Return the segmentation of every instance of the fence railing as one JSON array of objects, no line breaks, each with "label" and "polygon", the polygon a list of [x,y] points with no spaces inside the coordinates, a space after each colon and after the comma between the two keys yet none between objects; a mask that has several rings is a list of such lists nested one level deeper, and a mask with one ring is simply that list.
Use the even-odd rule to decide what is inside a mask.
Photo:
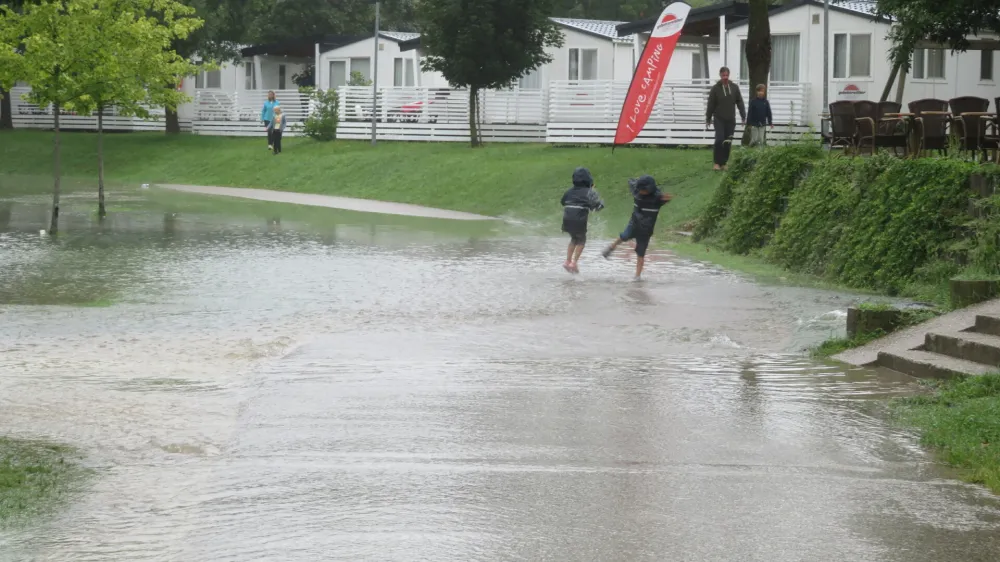
[{"label": "fence railing", "polygon": [[[377,121],[389,123],[469,123],[469,91],[464,89],[412,87],[393,87],[380,89],[374,107]],[[507,90],[487,90],[480,92],[477,100],[479,119],[482,123],[497,124],[545,124],[546,93],[542,90],[511,89]],[[339,98],[339,117],[341,122],[365,122],[371,120],[373,106],[372,87],[342,87],[338,90]]]},{"label": "fence railing", "polygon": [[[203,89],[197,91],[194,97],[194,121],[219,121],[260,122],[261,111],[268,94],[266,90],[238,91],[228,92],[220,90],[211,90]],[[281,90],[274,92],[284,115],[289,122],[301,122],[309,115],[311,106],[308,94],[295,90]]]},{"label": "fence railing", "polygon": [[[52,105],[40,106],[29,102],[24,99],[31,91],[31,87],[15,87],[10,91],[12,111],[12,117],[23,116],[51,116],[53,113]],[[104,109],[103,114],[105,118],[114,117],[130,117],[121,114],[118,108],[112,105]],[[165,112],[163,108],[146,106],[146,109],[150,114],[152,118],[162,118]],[[83,115],[74,111],[64,110],[59,114],[62,116],[74,116]],[[96,121],[96,114],[91,114],[86,116],[93,117]]]}]

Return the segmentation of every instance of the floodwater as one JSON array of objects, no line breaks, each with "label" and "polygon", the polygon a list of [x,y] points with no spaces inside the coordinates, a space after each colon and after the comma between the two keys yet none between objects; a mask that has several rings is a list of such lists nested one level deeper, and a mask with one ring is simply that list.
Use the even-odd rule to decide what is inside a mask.
[{"label": "floodwater", "polygon": [[915,391],[912,381],[898,376],[814,362],[800,350],[843,330],[843,312],[855,297],[807,289],[765,287],[714,268],[656,252],[649,261],[646,282],[630,283],[632,262],[624,253],[604,262],[596,235],[575,279],[561,271],[564,240],[534,234],[523,226],[414,220],[180,195],[181,199],[130,192],[113,195],[118,205],[106,227],[95,226],[90,200],[68,195],[63,234],[54,242],[38,235],[47,218],[44,200],[21,196],[0,204],[0,300],[0,338],[0,432],[69,443],[82,449],[96,476],[64,509],[37,526],[0,533],[0,561],[526,560],[775,561],[995,561],[1000,553],[1000,499],[957,481],[920,448],[914,436],[887,423],[880,400]]}]

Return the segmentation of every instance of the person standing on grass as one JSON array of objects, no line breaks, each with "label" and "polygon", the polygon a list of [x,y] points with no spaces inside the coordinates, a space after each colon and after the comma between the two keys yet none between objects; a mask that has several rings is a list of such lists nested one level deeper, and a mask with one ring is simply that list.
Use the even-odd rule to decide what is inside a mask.
[{"label": "person standing on grass", "polygon": [[274,109],[281,105],[276,99],[276,95],[274,91],[269,91],[267,95],[267,99],[264,103],[261,113],[261,119],[268,133],[268,149],[273,151],[273,144],[271,136],[271,122],[274,118]]},{"label": "person standing on grass", "polygon": [[286,120],[280,107],[275,107],[273,117],[269,125],[268,131],[268,135],[273,145],[273,154],[276,155],[281,152],[281,143],[283,131],[286,127]]},{"label": "person standing on grass", "polygon": [[767,127],[773,128],[773,121],[771,109],[769,102],[766,97],[766,86],[761,84],[756,87],[756,97],[749,104],[747,119],[747,124],[751,129],[751,146],[766,146],[766,137]]},{"label": "person standing on grass", "polygon": [[738,107],[742,122],[746,122],[746,112],[743,100],[738,85],[729,80],[730,70],[723,66],[720,70],[720,79],[709,92],[706,115],[706,131],[709,125],[713,126],[715,130],[714,153],[714,170],[725,170],[730,155],[736,123],[735,113]]},{"label": "person standing on grass", "polygon": [[587,168],[580,167],[575,170],[572,177],[573,187],[567,190],[560,200],[564,210],[562,226],[562,231],[570,235],[570,240],[567,252],[567,259],[563,266],[565,270],[571,273],[579,273],[578,262],[585,245],[589,214],[592,211],[599,211],[604,208],[604,204],[594,186],[593,178]]}]

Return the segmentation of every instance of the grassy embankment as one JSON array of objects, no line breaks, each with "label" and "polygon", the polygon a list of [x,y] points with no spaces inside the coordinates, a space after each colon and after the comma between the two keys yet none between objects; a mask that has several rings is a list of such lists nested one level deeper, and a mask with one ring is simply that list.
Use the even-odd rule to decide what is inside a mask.
[{"label": "grassy embankment", "polygon": [[62,446],[0,437],[0,529],[20,525],[56,506],[73,488],[85,474],[72,450]]},{"label": "grassy embankment", "polygon": [[985,485],[995,492],[1000,494],[1000,374],[971,377],[963,380],[934,384],[935,390],[931,394],[895,400],[892,404],[893,415],[902,423],[916,427],[921,431],[922,443],[936,451],[940,459],[952,466],[959,468],[964,479],[971,482]]}]

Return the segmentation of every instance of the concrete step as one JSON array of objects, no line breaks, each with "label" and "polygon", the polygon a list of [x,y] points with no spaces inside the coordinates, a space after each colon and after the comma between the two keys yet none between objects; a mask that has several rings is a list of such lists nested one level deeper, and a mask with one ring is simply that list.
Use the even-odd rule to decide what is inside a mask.
[{"label": "concrete step", "polygon": [[947,379],[971,375],[994,373],[998,368],[956,358],[920,350],[905,350],[907,351],[881,352],[878,355],[877,365],[919,378]]},{"label": "concrete step", "polygon": [[974,331],[979,333],[1000,336],[1000,317],[987,315],[977,315],[976,318]]},{"label": "concrete step", "polygon": [[996,370],[1000,370],[1000,336],[974,332],[948,332],[944,333],[927,333],[925,340],[925,349],[930,352],[991,366]]}]

